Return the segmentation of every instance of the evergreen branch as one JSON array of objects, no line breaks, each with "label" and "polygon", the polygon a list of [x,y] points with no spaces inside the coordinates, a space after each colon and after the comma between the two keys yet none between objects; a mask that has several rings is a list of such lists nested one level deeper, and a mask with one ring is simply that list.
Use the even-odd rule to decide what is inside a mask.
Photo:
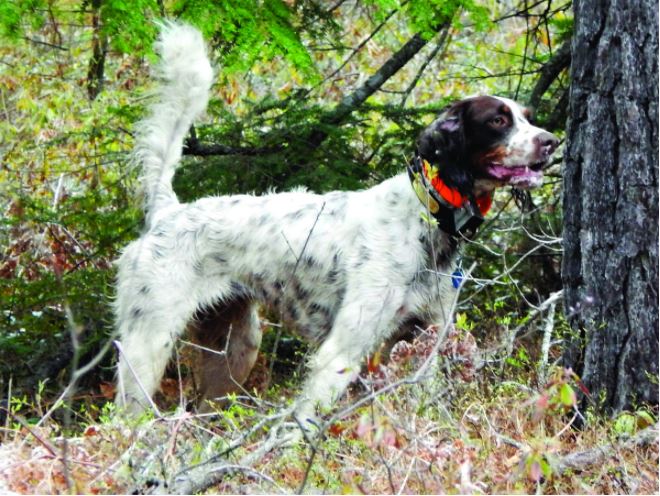
[{"label": "evergreen branch", "polygon": [[182,151],[183,155],[190,155],[203,157],[210,156],[223,156],[228,155],[251,156],[258,156],[271,154],[280,152],[284,149],[283,145],[260,147],[231,146],[219,144],[204,144],[199,142],[194,126],[190,129],[190,135],[186,140]]},{"label": "evergreen branch", "polygon": [[249,156],[259,156],[271,154],[279,152],[283,150],[283,146],[259,147],[244,147],[240,146],[236,147],[219,144],[204,144],[196,140],[189,139],[187,139],[182,154],[202,157],[213,156],[224,156],[228,155]]},{"label": "evergreen branch", "polygon": [[[310,150],[317,148],[328,136],[328,127],[337,126],[356,110],[372,95],[381,88],[384,84],[413,58],[428,42],[418,33],[413,36],[395,53],[361,86],[352,93],[344,97],[335,108],[322,115],[319,120],[319,125],[305,139]],[[193,130],[183,150],[184,155],[208,156],[215,155],[243,155],[252,156],[278,152],[284,149],[282,145],[267,147],[235,147],[216,144],[207,145],[199,143]],[[447,29],[449,25],[449,20],[438,26],[437,31]],[[289,141],[294,141],[294,137],[290,137]]]}]

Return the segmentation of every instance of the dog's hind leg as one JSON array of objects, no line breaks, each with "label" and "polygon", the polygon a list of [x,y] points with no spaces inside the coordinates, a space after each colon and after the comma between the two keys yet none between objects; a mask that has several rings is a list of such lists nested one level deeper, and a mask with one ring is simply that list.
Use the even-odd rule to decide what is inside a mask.
[{"label": "dog's hind leg", "polygon": [[247,378],[256,361],[262,336],[256,309],[256,304],[246,297],[238,297],[227,301],[217,303],[199,312],[189,329],[192,339],[204,349],[200,350],[200,359],[197,368],[197,373],[200,378],[199,393],[200,398],[199,411],[208,411],[210,406],[209,402],[220,400],[229,393],[238,391]]},{"label": "dog's hind leg", "polygon": [[175,340],[184,330],[192,311],[179,315],[175,315],[169,309],[166,313],[157,307],[152,307],[147,310],[142,310],[135,308],[131,311],[134,315],[120,319],[119,326],[121,347],[118,366],[118,380],[117,403],[135,412],[141,411],[147,408],[150,402],[149,400],[157,390],[167,364],[171,356]]},{"label": "dog's hind leg", "polygon": [[[175,272],[159,271],[149,264],[149,258],[145,257],[138,263],[120,263],[118,291],[115,309],[121,347],[119,356],[117,402],[135,412],[143,410],[149,406],[149,399],[157,390],[167,364],[172,354],[175,341],[185,330],[188,323],[199,306],[200,296],[193,293],[194,281],[179,277],[173,281]],[[129,257],[134,252],[129,250]]]}]

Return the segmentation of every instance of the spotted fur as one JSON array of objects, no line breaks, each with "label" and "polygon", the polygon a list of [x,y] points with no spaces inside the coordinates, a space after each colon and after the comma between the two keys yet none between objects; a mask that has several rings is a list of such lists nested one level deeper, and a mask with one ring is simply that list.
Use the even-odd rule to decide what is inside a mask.
[{"label": "spotted fur", "polygon": [[[263,305],[280,314],[283,321],[319,347],[308,363],[309,374],[298,403],[298,415],[311,418],[317,406],[328,406],[343,392],[360,366],[361,360],[401,327],[448,323],[455,293],[450,278],[460,241],[428,223],[425,209],[414,192],[405,172],[363,191],[320,194],[298,191],[260,196],[242,195],[204,198],[189,204],[179,204],[170,184],[187,129],[206,106],[212,73],[200,34],[189,27],[173,23],[165,27],[160,40],[162,84],[157,102],[139,128],[137,155],[142,164],[147,216],[145,234],[126,247],[118,263],[116,320],[124,352],[119,359],[117,401],[139,409],[146,405],[143,389],[149,396],[156,391],[176,339],[188,328],[202,344],[222,353],[204,352],[201,391],[208,399],[224,395],[245,380],[255,360],[261,337],[257,307]],[[538,145],[545,132],[530,125],[514,101],[482,96],[456,103],[425,130],[418,143],[418,152],[448,171],[446,182],[471,194],[511,182],[502,167],[522,167],[547,160],[547,145]],[[505,128],[494,128],[492,118],[501,115],[509,118]],[[498,156],[495,166],[483,162],[489,154]],[[490,166],[506,180],[487,175]],[[522,168],[515,175],[525,176]]]}]

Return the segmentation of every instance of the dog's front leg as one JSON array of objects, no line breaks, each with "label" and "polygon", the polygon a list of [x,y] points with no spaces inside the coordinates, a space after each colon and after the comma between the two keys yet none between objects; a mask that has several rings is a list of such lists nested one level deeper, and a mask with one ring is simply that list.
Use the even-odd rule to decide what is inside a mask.
[{"label": "dog's front leg", "polygon": [[370,288],[362,288],[354,293],[360,297],[352,298],[347,294],[346,303],[339,312],[329,335],[309,362],[310,373],[296,408],[296,420],[305,430],[312,431],[317,422],[316,415],[317,407],[321,409],[328,408],[343,392],[360,371],[361,360],[386,338],[389,332],[397,325],[397,310],[402,307],[405,291],[387,286],[378,289]]}]

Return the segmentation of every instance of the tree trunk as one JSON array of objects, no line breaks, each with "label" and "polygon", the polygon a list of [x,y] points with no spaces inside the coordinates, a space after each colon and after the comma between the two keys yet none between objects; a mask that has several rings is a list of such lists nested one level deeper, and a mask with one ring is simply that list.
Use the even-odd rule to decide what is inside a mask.
[{"label": "tree trunk", "polygon": [[101,92],[103,88],[104,78],[104,67],[108,46],[108,39],[102,28],[101,6],[102,0],[92,0],[92,23],[93,27],[92,44],[92,56],[89,62],[87,77],[87,84],[88,96],[90,100],[94,100]]},{"label": "tree trunk", "polygon": [[567,318],[574,332],[566,347],[564,361],[576,371],[592,394],[611,413],[643,402],[658,403],[658,33],[658,6],[656,0],[577,0],[573,3],[575,16],[566,150],[565,155],[563,201],[564,215],[564,255],[562,273]]}]

